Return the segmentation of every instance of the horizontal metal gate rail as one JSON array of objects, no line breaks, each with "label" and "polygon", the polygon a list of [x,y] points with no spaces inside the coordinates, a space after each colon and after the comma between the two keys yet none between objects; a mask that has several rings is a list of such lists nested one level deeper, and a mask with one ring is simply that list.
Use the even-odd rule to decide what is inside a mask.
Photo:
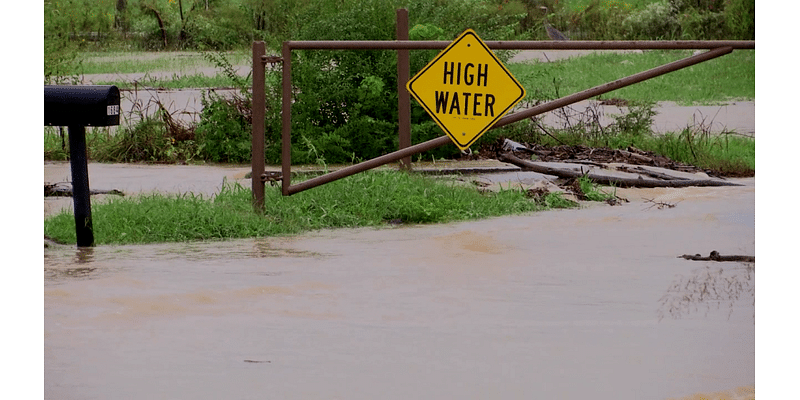
[{"label": "horizontal metal gate rail", "polygon": [[[418,41],[398,40],[394,41],[288,41],[283,43],[281,58],[264,56],[263,42],[254,42],[253,159],[253,169],[252,173],[254,204],[257,209],[263,209],[265,176],[264,169],[264,65],[268,62],[282,62],[282,195],[290,195],[398,160],[407,159],[411,156],[452,142],[446,135],[412,146],[404,147],[403,135],[408,135],[405,141],[410,144],[410,133],[401,130],[410,130],[410,118],[408,112],[403,111],[403,98],[399,99],[399,110],[400,126],[400,150],[316,177],[291,186],[291,137],[292,71],[291,54],[293,50],[398,50],[399,97],[409,96],[404,86],[407,80],[408,57],[400,57],[403,51],[416,50],[444,49],[451,43],[446,41]],[[709,51],[676,61],[514,113],[507,115],[499,120],[492,129],[525,119],[671,72],[725,55],[736,49],[755,49],[755,41],[486,41],[487,46],[494,50],[660,50],[674,49]],[[398,37],[401,37],[401,28],[398,22]],[[398,21],[402,15],[398,11]]]},{"label": "horizontal metal gate rail", "polygon": [[[488,47],[494,50],[671,50],[708,50],[723,47],[730,47],[734,49],[755,49],[755,41],[726,41],[719,40],[715,41],[484,41]],[[290,41],[284,42],[284,49],[288,46],[290,50],[432,50],[445,48],[452,42],[444,41],[399,41]]]}]

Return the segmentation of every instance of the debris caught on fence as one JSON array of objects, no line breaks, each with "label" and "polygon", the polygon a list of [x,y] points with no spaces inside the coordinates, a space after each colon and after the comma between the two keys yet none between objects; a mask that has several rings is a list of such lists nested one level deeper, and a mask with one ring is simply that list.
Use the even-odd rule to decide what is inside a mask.
[{"label": "debris caught on fence", "polygon": [[509,152],[502,152],[497,155],[500,161],[511,163],[527,171],[532,171],[565,179],[569,179],[578,178],[585,175],[595,183],[620,187],[635,187],[646,188],[669,187],[712,186],[743,186],[739,184],[721,180],[709,179],[662,180],[650,179],[644,179],[640,174],[638,178],[628,178],[616,177],[591,171],[587,173],[565,168],[558,168],[541,165],[531,161],[524,160]]}]

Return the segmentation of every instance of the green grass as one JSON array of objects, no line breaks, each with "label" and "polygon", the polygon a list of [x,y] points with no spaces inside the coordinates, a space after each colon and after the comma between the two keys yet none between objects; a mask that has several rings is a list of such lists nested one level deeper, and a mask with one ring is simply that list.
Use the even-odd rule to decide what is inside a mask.
[{"label": "green grass", "polygon": [[[393,171],[370,171],[287,197],[282,196],[278,187],[267,186],[265,202],[267,209],[263,216],[255,213],[251,205],[251,191],[238,185],[228,185],[216,196],[209,198],[190,194],[178,195],[153,194],[133,197],[110,197],[108,201],[93,206],[93,223],[96,244],[127,244],[226,239],[297,234],[302,232],[327,228],[378,226],[386,225],[388,221],[407,223],[437,223],[523,213],[544,209],[545,205],[530,199],[520,190],[505,190],[498,193],[480,193],[474,188],[450,185],[436,179]],[[46,236],[63,243],[75,243],[74,216],[69,212],[64,212],[45,220],[44,229]],[[552,207],[568,207],[574,205],[549,198]]]},{"label": "green grass", "polygon": [[651,151],[676,161],[719,172],[725,176],[753,176],[755,172],[755,139],[734,134],[713,135],[709,134],[699,134],[688,128],[680,133],[673,133],[660,136],[650,136],[644,137],[634,145],[642,150]]},{"label": "green grass", "polygon": [[[641,9],[647,6],[649,4],[657,1],[652,0],[599,0],[599,6],[603,8],[615,9],[632,10]],[[573,11],[579,11],[584,10],[596,0],[570,0],[566,2],[566,8]]]},{"label": "green grass", "polygon": [[[145,76],[144,78],[138,79],[136,84],[131,81],[122,79],[118,80],[98,80],[94,84],[103,85],[115,85],[121,89],[134,89],[135,85],[140,88],[145,87],[164,89],[210,88],[232,88],[237,87],[237,82],[225,75],[219,73],[212,76],[207,76],[203,74],[192,74],[188,75],[174,74],[170,77],[155,77]],[[248,77],[248,85],[252,87],[252,79]]]},{"label": "green grass", "polygon": [[63,161],[69,160],[69,147],[67,133],[68,131],[66,127],[63,128],[64,135],[63,140],[59,132],[59,129],[54,127],[44,127],[44,160]]},{"label": "green grass", "polygon": [[608,130],[606,135],[586,135],[582,132],[552,131],[553,137],[534,133],[524,133],[521,127],[514,131],[508,130],[506,137],[523,142],[533,142],[547,146],[570,145],[582,145],[599,148],[625,149],[630,146],[661,155],[675,161],[714,171],[724,176],[733,177],[747,177],[755,175],[755,138],[724,132],[717,134],[699,131],[696,127],[689,127],[680,132],[660,135],[644,134],[612,133]]},{"label": "green grass", "polygon": [[[683,105],[720,103],[734,99],[741,100],[755,99],[755,50],[735,50],[733,53],[602,95],[602,98],[617,98],[633,101],[673,101]],[[646,51],[642,54],[618,54],[612,53],[596,54],[548,63],[514,63],[507,66],[510,71],[528,91],[528,101],[551,99],[581,91],[668,63],[691,55],[691,51]]]},{"label": "green grass", "polygon": [[[174,71],[178,73],[199,68],[213,68],[217,66],[205,57],[202,52],[87,52],[81,54],[81,74],[102,74],[143,73],[153,71]],[[243,51],[223,53],[234,65],[250,65],[252,56]]]},{"label": "green grass", "polygon": [[581,176],[577,182],[581,192],[588,201],[604,202],[611,199],[615,197],[615,189],[610,193],[605,191],[598,185],[594,183],[586,176]]},{"label": "green grass", "polygon": [[[167,89],[237,87],[242,81],[237,82],[226,72],[218,60],[223,59],[230,64],[232,74],[237,69],[242,69],[242,80],[251,70],[251,55],[242,51],[219,53],[185,52],[102,52],[84,53],[80,66],[82,74],[123,74],[144,73],[145,77],[137,79],[138,87],[151,87]],[[135,85],[133,81],[123,78],[106,80],[95,80],[94,84],[107,85],[115,85],[123,89],[132,89]],[[208,70],[216,70],[217,74],[209,75]],[[247,78],[246,84],[252,86],[252,79]],[[239,68],[234,66],[245,66]]]}]

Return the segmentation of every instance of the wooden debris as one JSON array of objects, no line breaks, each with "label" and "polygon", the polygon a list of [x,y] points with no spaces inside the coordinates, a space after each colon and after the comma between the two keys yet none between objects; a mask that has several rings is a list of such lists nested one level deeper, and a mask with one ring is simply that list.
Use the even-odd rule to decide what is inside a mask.
[{"label": "wooden debris", "polygon": [[[73,195],[72,190],[72,185],[68,183],[62,183],[51,184],[47,183],[44,184],[44,197],[70,197]],[[109,190],[98,190],[93,189],[89,191],[91,195],[110,194],[124,196],[124,193],[120,191],[115,189]]]},{"label": "wooden debris", "polygon": [[755,262],[755,257],[753,256],[734,255],[728,256],[721,255],[715,250],[710,253],[709,257],[703,257],[699,254],[691,255],[682,255],[677,258],[683,258],[687,260],[702,261],[732,262]]},{"label": "wooden debris", "polygon": [[612,185],[620,187],[638,187],[645,188],[668,187],[713,186],[743,186],[739,184],[725,181],[708,179],[698,180],[673,180],[667,181],[659,180],[643,179],[640,175],[639,179],[614,177],[590,172],[586,173],[581,172],[570,169],[554,168],[540,165],[522,159],[509,152],[498,154],[498,159],[518,166],[524,170],[531,171],[566,179],[575,179],[585,175],[590,179],[596,183],[606,185]]},{"label": "wooden debris", "polygon": [[653,203],[650,207],[646,208],[649,209],[653,207],[657,207],[659,209],[669,208],[673,208],[678,204],[676,203],[657,202],[653,200],[655,199],[648,199],[644,198],[645,202],[648,202]]}]

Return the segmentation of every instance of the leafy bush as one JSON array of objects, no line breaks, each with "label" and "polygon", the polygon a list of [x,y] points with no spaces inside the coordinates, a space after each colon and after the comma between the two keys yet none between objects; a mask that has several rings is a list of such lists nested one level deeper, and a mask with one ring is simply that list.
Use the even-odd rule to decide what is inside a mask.
[{"label": "leafy bush", "polygon": [[67,147],[67,143],[66,128],[60,127],[44,126],[44,160],[65,161],[69,159],[69,151]]},{"label": "leafy bush", "polygon": [[[629,3],[614,0],[610,1],[593,0],[583,8],[575,9],[566,9],[561,12],[557,12],[548,18],[549,22],[559,29],[568,27],[569,37],[576,40],[621,40],[626,37],[623,20],[634,10]],[[543,27],[535,26],[540,33],[540,38],[546,38]],[[553,9],[549,5],[547,10],[560,10],[555,4]]]},{"label": "leafy bush", "polygon": [[724,37],[727,29],[725,13],[719,12],[698,12],[695,8],[686,13],[680,14],[678,19],[681,29],[681,35],[683,39],[700,40],[711,40],[715,38]]},{"label": "leafy bush", "polygon": [[244,8],[238,7],[233,4],[225,4],[217,7],[213,10],[202,10],[194,12],[191,17],[186,20],[184,36],[181,40],[181,46],[202,49],[210,49],[223,50],[248,46],[256,37],[252,22]]},{"label": "leafy bush", "polygon": [[755,0],[728,0],[724,10],[727,27],[730,34],[730,39],[747,40],[755,40]]},{"label": "leafy bush", "polygon": [[653,102],[640,102],[629,105],[627,112],[620,115],[612,115],[615,121],[612,127],[616,133],[626,133],[631,135],[640,136],[652,133],[652,126],[657,113],[653,108],[657,105]]},{"label": "leafy bush", "polygon": [[216,162],[242,163],[250,161],[251,157],[252,103],[251,99],[238,96],[232,99],[227,99],[220,95],[210,92],[208,94],[204,93],[201,100],[203,107],[201,118],[196,130],[196,135],[200,153],[204,159]]},{"label": "leafy bush", "polygon": [[279,48],[283,41],[292,39],[293,33],[298,31],[300,26],[303,21],[302,14],[315,1],[309,0],[242,0],[242,7],[247,13],[249,18],[246,18],[246,22],[252,22],[254,30],[260,40],[265,40],[270,48]]},{"label": "leafy bush", "polygon": [[76,48],[65,37],[55,36],[45,36],[44,45],[44,84],[76,84],[80,80],[78,72],[80,62]]},{"label": "leafy bush", "polygon": [[[397,149],[397,75],[396,52],[387,50],[316,50],[293,52],[293,83],[296,87],[293,109],[293,162],[314,161],[307,158],[313,155],[331,163],[350,162],[355,159],[368,159]],[[508,40],[516,37],[519,24],[525,14],[521,3],[471,0],[447,1],[432,1],[415,0],[407,4],[411,28],[408,36],[415,40],[451,40],[468,28],[473,28],[486,40]],[[295,37],[299,40],[394,40],[397,2],[389,0],[359,0],[344,3],[336,9],[326,2],[320,2],[309,8],[303,19],[309,21]],[[412,101],[412,144],[443,135],[419,105]],[[434,50],[411,52],[411,74],[421,70],[438,52]],[[498,54],[502,58],[508,58],[510,54]],[[446,153],[453,154],[450,148]]]},{"label": "leafy bush", "polygon": [[164,117],[165,110],[159,110],[155,115],[146,117],[131,126],[124,127],[114,135],[109,135],[89,147],[95,149],[89,156],[97,161],[116,162],[161,162],[166,163],[187,162],[197,158],[197,147],[195,141],[190,137],[176,137]]},{"label": "leafy bush", "polygon": [[75,83],[79,80],[78,71],[80,63],[76,44],[70,41],[71,28],[73,23],[71,19],[72,13],[69,0],[66,4],[61,3],[45,2],[44,29],[44,84],[58,84]]},{"label": "leafy bush", "polygon": [[524,23],[534,38],[547,39],[541,22],[545,16],[540,13],[537,18],[533,8],[546,7],[551,14],[547,17],[551,24],[560,30],[567,29],[569,38],[584,40],[717,40],[729,39],[754,40],[755,0],[664,0],[654,1],[610,0],[589,0],[572,2],[566,7],[551,0],[532,0],[527,3],[529,16]]},{"label": "leafy bush", "polygon": [[634,39],[665,39],[674,38],[680,29],[680,25],[675,15],[677,11],[666,1],[661,1],[649,4],[644,9],[632,13],[623,21],[623,25],[629,38]]}]

